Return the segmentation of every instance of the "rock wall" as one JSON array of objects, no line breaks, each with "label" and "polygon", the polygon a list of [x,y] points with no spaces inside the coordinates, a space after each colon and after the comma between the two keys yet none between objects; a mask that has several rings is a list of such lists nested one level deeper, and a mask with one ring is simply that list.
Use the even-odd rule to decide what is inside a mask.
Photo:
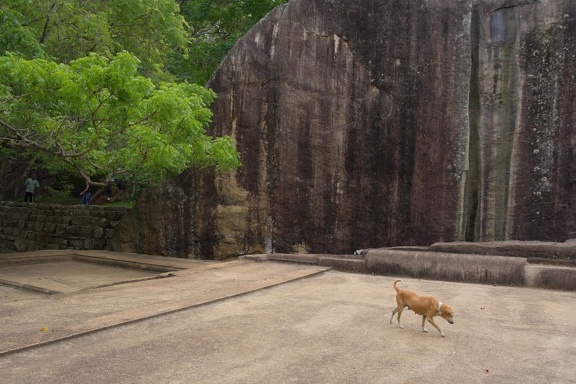
[{"label": "rock wall", "polygon": [[[192,179],[183,174],[160,192],[157,200],[145,200],[155,213],[136,216],[132,226],[139,229],[138,236],[124,236],[128,248],[187,257],[217,258],[255,252],[350,253],[356,249],[401,245],[429,245],[437,241],[564,240],[575,231],[576,145],[576,2],[572,0],[357,0],[294,0],[273,10],[237,43],[208,83],[217,93],[212,134],[232,134],[242,155],[243,168],[231,177],[205,174]],[[169,239],[163,247],[148,246],[144,228],[156,228],[150,238]],[[174,208],[173,196],[184,199]]]},{"label": "rock wall", "polygon": [[117,250],[114,240],[114,229],[128,210],[124,208],[115,208],[77,205],[73,206],[3,202],[0,202],[0,252],[31,251],[46,249],[110,250]]},{"label": "rock wall", "polygon": [[197,206],[198,188],[195,181],[197,176],[190,172],[186,172],[174,179],[170,179],[162,186],[150,186],[143,191],[136,206],[125,216],[116,231],[115,237],[118,241],[119,250],[125,252],[131,252],[191,258],[202,258],[197,233],[198,224],[195,219]]}]

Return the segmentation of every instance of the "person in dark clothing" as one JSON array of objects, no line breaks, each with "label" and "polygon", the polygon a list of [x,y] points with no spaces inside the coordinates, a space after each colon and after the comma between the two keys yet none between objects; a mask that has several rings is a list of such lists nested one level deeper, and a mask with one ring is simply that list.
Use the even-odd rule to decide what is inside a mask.
[{"label": "person in dark clothing", "polygon": [[90,186],[87,182],[86,184],[86,187],[84,191],[82,191],[80,195],[82,196],[81,200],[81,204],[89,205],[90,203],[91,195],[90,190]]}]

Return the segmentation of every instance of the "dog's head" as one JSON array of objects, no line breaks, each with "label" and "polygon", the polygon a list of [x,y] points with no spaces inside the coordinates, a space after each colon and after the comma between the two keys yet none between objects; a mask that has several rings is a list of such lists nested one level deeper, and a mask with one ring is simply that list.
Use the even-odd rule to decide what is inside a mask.
[{"label": "dog's head", "polygon": [[440,316],[446,320],[451,324],[453,324],[453,316],[454,312],[452,308],[449,306],[445,304],[442,304],[440,307]]}]

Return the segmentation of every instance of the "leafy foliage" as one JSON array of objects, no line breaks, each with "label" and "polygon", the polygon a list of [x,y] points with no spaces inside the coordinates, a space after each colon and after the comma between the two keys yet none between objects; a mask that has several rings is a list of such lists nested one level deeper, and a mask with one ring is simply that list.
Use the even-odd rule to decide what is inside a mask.
[{"label": "leafy foliage", "polygon": [[126,50],[141,60],[140,70],[142,74],[158,81],[171,79],[172,74],[180,80],[201,84],[205,83],[228,51],[242,35],[272,9],[288,0],[117,0],[97,1],[75,0],[3,0],[0,6],[0,54],[7,52],[16,52],[28,58],[50,57],[59,62],[67,63],[91,53],[98,53],[109,57]]},{"label": "leafy foliage", "polygon": [[15,52],[27,57],[43,57],[45,54],[39,42],[34,35],[32,31],[21,24],[22,14],[15,10],[3,6],[0,10],[0,55],[8,51]]},{"label": "leafy foliage", "polygon": [[175,51],[169,64],[169,70],[181,79],[200,84],[205,84],[222,59],[239,38],[270,11],[275,7],[287,2],[289,0],[180,0],[179,3],[181,12],[189,27],[190,43],[187,51]]},{"label": "leafy foliage", "polygon": [[167,173],[177,173],[190,166],[213,167],[223,170],[235,169],[241,164],[230,137],[212,138],[206,135],[205,128],[211,117],[208,107],[214,98],[214,93],[192,83],[205,84],[226,53],[243,34],[274,7],[288,0],[118,0],[95,1],[81,0],[1,0],[0,5],[0,132],[0,196],[32,169],[45,169],[48,173],[79,174],[96,185],[104,185],[114,174],[132,172],[142,181],[159,180]]},{"label": "leafy foliage", "polygon": [[[212,117],[208,107],[216,95],[212,91],[197,85],[185,83],[162,83],[156,87],[148,78],[137,75],[138,60],[130,53],[120,53],[111,60],[96,54],[72,61],[69,65],[56,63],[42,59],[26,60],[14,55],[0,56],[0,142],[5,147],[22,149],[44,157],[44,162],[54,171],[73,168],[94,185],[105,185],[113,177],[128,171],[148,180],[161,180],[167,173],[176,174],[190,167],[215,167],[220,170],[232,170],[240,165],[239,158],[230,137],[214,138],[207,135],[205,129]],[[90,178],[99,174],[102,180],[96,181]]]},{"label": "leafy foliage", "polygon": [[[188,42],[186,23],[174,0],[117,0],[97,1],[75,0],[4,0],[0,10],[5,16],[7,24],[0,26],[0,36],[4,35],[7,42],[4,50],[26,54],[28,58],[40,56],[29,51],[35,46],[41,46],[45,53],[57,61],[67,63],[91,53],[98,53],[109,57],[123,51],[129,51],[140,59],[142,74],[166,78],[162,72],[169,54],[175,50],[185,50]],[[17,31],[17,35],[10,31]]]}]

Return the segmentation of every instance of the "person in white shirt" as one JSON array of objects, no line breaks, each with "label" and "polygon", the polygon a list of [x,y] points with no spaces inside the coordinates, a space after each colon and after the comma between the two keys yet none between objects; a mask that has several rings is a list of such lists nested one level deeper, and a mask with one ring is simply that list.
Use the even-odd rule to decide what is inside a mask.
[{"label": "person in white shirt", "polygon": [[26,190],[25,188],[24,202],[34,202],[34,199],[35,189],[40,187],[38,182],[36,178],[37,178],[37,174],[32,174],[30,178],[26,179],[25,184]]}]

